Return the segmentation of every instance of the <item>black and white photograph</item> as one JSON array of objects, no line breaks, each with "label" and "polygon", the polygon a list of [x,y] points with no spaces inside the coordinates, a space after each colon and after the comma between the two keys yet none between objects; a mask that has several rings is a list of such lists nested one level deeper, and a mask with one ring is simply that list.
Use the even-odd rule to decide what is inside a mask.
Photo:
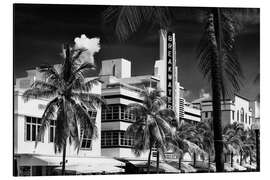
[{"label": "black and white photograph", "polygon": [[12,3],[13,13],[13,141],[12,172],[14,176],[53,176],[151,174],[176,174],[181,178],[182,173],[213,173],[260,172],[260,11],[260,7],[220,7],[139,5],[55,4]]}]

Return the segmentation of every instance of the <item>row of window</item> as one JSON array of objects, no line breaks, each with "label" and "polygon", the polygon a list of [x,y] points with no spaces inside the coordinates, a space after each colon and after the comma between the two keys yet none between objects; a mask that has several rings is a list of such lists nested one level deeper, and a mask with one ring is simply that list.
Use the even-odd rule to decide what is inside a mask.
[{"label": "row of window", "polygon": [[[240,121],[242,123],[251,124],[251,116],[247,116],[247,113],[244,113],[244,109],[242,107],[240,111],[240,117],[239,114],[239,110],[237,110],[237,121],[239,122]],[[234,121],[235,117],[235,111],[232,111],[232,118]]]},{"label": "row of window", "polygon": [[122,146],[131,147],[133,144],[133,139],[125,134],[125,131],[102,131],[101,134],[101,147],[107,147],[118,146]]},{"label": "row of window", "polygon": [[[39,132],[41,125],[41,118],[32,117],[26,116],[25,125],[25,141],[35,141],[44,142],[44,138],[42,137],[40,138],[37,136]],[[48,138],[48,142],[50,143],[54,142],[55,133],[56,125],[56,121],[54,120],[50,120],[49,126],[48,129],[48,133],[49,137]],[[91,150],[92,141],[91,138],[87,137],[88,136],[83,135],[83,130],[81,130],[81,136],[83,136],[81,144],[81,149],[90,150]],[[94,112],[89,113],[89,114],[92,120],[95,120],[96,118],[97,113],[95,112]],[[40,139],[37,139],[38,138]]]},{"label": "row of window", "polygon": [[[251,116],[247,116],[247,113],[244,113],[244,111],[242,107],[240,111],[240,117],[239,114],[239,110],[237,110],[237,119],[238,123],[240,121],[242,123],[251,124]],[[210,111],[205,111],[204,113],[204,117],[207,118],[212,118],[212,112]],[[232,111],[232,119],[235,120],[235,111]]]},{"label": "row of window", "polygon": [[125,105],[110,105],[102,107],[101,117],[101,121],[110,121],[114,120],[116,121],[123,120],[133,122],[135,122],[136,119],[134,115],[128,111]]}]

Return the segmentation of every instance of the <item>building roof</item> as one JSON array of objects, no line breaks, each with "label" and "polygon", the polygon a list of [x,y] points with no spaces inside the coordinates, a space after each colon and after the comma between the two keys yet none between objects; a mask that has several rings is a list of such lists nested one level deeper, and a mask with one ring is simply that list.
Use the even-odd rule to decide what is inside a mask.
[{"label": "building roof", "polygon": [[193,104],[202,103],[200,102],[206,101],[210,101],[213,99],[210,97],[201,97],[191,102]]}]

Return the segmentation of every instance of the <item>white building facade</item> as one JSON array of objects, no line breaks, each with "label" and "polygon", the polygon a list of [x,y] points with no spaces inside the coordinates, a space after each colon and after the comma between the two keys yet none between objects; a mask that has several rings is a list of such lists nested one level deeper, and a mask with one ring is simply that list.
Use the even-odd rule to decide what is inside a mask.
[{"label": "white building facade", "polygon": [[[222,106],[221,104],[222,118],[222,123],[223,127],[224,127],[229,124],[233,124],[235,122],[240,123],[244,125],[245,129],[250,129],[254,121],[256,109],[252,108],[252,102],[246,98],[239,95],[235,95],[233,99],[229,99],[221,102]],[[212,105],[212,101],[210,100],[205,100],[201,102],[201,106],[202,120],[212,119],[212,110],[213,112]]]},{"label": "white building facade", "polygon": [[[50,100],[51,99],[41,99],[33,98],[26,102],[23,98],[22,95],[25,90],[30,87],[35,80],[40,80],[45,77],[36,70],[29,70],[26,77],[16,79],[16,83],[14,91],[14,122],[13,120],[14,128],[14,168],[17,176],[36,176],[57,174],[57,172],[53,169],[62,165],[62,153],[58,154],[55,153],[54,148],[55,125],[56,120],[52,119],[49,126],[41,139],[37,140],[37,136],[41,122],[41,118],[46,107]],[[91,139],[84,136],[82,139],[79,151],[75,150],[74,144],[67,144],[66,151],[66,166],[73,166],[81,164],[90,164],[95,167],[100,166],[114,166],[123,164],[118,161],[108,158],[101,157],[101,108],[97,107],[95,111],[89,112],[91,116],[96,123],[97,130],[98,130],[96,139]],[[93,86],[90,93],[101,94],[101,84],[100,82]],[[39,143],[35,146],[36,139]]]},{"label": "white building facade", "polygon": [[137,158],[132,151],[133,140],[125,135],[126,130],[132,123],[136,121],[135,117],[130,113],[126,111],[127,105],[134,103],[142,103],[142,97],[140,97],[140,93],[143,87],[156,89],[159,80],[155,77],[150,75],[142,76],[137,76],[131,77],[131,62],[125,59],[120,58],[116,59],[106,60],[102,61],[102,65],[100,75],[100,80],[103,82],[102,87],[102,95],[106,102],[106,105],[102,108],[101,119],[102,124],[101,129],[101,151],[103,156],[120,158],[133,159],[147,159],[147,152],[143,153],[143,155]]}]

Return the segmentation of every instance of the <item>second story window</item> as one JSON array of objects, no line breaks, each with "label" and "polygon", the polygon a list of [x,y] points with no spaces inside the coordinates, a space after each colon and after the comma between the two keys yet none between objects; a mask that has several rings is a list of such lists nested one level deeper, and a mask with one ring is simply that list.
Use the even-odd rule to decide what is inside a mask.
[{"label": "second story window", "polygon": [[104,122],[105,121],[117,121],[121,120],[134,122],[135,120],[135,116],[133,116],[130,112],[126,111],[126,106],[124,105],[108,105],[107,107],[103,106],[101,115],[102,119],[100,119]]},{"label": "second story window", "polygon": [[234,114],[235,111],[232,111],[232,119],[234,120],[235,119],[234,116],[235,112]]},{"label": "second story window", "polygon": [[237,110],[237,120],[239,123],[239,110]]},{"label": "second story window", "polygon": [[41,141],[41,138],[37,139],[38,137],[37,138],[39,131],[39,129],[41,125],[41,118],[32,117],[26,116],[25,125],[25,140],[28,141]]}]

